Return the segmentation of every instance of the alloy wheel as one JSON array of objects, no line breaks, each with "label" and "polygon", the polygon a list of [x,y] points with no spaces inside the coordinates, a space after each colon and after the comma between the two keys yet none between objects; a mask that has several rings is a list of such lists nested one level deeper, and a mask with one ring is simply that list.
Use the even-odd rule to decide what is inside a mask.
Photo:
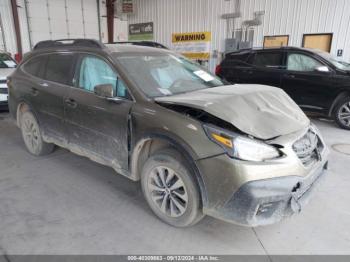
[{"label": "alloy wheel", "polygon": [[186,211],[188,202],[188,196],[185,185],[183,181],[179,175],[173,170],[170,168],[161,166],[155,168],[152,170],[148,180],[147,186],[152,200],[161,211],[161,212],[170,217],[179,217],[183,215]]},{"label": "alloy wheel", "polygon": [[27,146],[30,150],[32,152],[36,152],[39,146],[40,141],[39,140],[39,133],[37,125],[30,119],[26,118],[28,119],[25,119],[23,127],[24,139]]},{"label": "alloy wheel", "polygon": [[340,122],[344,125],[348,127],[350,127],[350,103],[348,100],[346,103],[341,106],[338,112],[338,118]]}]

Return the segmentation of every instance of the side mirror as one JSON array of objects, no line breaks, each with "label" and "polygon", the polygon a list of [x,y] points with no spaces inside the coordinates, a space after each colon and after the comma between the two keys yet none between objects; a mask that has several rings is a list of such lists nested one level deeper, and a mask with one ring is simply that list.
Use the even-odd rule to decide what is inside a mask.
[{"label": "side mirror", "polygon": [[111,84],[101,84],[103,85],[98,85],[94,87],[94,92],[97,96],[105,98],[111,98],[115,97],[113,85]]},{"label": "side mirror", "polygon": [[321,67],[317,67],[315,70],[315,71],[320,72],[327,73],[331,72],[329,68],[326,66],[319,66]]}]

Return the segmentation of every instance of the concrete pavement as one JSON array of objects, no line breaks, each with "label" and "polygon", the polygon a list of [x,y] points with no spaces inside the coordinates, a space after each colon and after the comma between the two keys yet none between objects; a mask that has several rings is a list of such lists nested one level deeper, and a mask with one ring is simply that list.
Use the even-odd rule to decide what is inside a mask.
[{"label": "concrete pavement", "polygon": [[[32,156],[25,150],[19,130],[5,113],[1,113],[0,121],[0,253],[13,254],[257,254],[350,254],[350,156],[341,154],[330,149],[330,169],[327,175],[318,186],[309,204],[302,213],[275,225],[253,229],[233,225],[207,217],[194,227],[186,229],[173,228],[159,221],[151,212],[142,196],[140,185],[114,173],[112,169],[97,164],[59,148],[51,155],[39,158]],[[329,146],[338,143],[350,143],[350,132],[339,129],[331,122],[315,120]]]}]

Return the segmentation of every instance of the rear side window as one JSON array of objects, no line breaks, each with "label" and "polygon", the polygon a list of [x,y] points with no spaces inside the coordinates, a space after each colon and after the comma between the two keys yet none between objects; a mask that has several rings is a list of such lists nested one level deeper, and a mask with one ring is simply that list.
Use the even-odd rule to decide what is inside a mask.
[{"label": "rear side window", "polygon": [[231,54],[227,54],[224,60],[222,61],[221,66],[224,67],[238,66],[240,65],[242,66],[247,65],[247,61],[249,56],[249,53],[242,53],[244,54],[237,53],[233,53]]},{"label": "rear side window", "polygon": [[253,59],[253,64],[258,67],[275,68],[280,68],[282,65],[282,53],[278,52],[262,52],[256,54],[254,60]]},{"label": "rear side window", "polygon": [[72,68],[74,60],[74,56],[71,54],[51,54],[47,56],[47,60],[46,69],[43,79],[50,81],[67,85],[73,85],[72,82]]},{"label": "rear side window", "polygon": [[227,59],[240,61],[242,62],[246,62],[248,58],[249,54],[250,53],[246,53],[242,54],[229,54],[227,55]]},{"label": "rear side window", "polygon": [[25,63],[23,67],[26,72],[34,76],[39,77],[40,77],[41,74],[46,62],[46,56],[39,56],[31,59],[27,62]]}]

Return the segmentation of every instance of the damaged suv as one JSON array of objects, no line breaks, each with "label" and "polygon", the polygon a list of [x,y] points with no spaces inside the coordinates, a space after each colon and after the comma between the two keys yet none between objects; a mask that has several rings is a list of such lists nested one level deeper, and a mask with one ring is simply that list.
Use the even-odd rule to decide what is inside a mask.
[{"label": "damaged suv", "polygon": [[148,47],[113,45],[104,45],[95,40],[78,40],[41,41],[25,58],[9,79],[9,99],[10,111],[21,129],[26,147],[30,153],[39,156],[52,152],[57,145],[102,164],[112,167],[116,172],[136,181],[140,181],[144,195],[151,209],[160,219],[173,226],[182,227],[193,225],[205,215],[242,225],[255,226],[271,224],[300,211],[327,165],[328,150],[319,132],[294,102],[281,89],[258,85],[239,85],[229,86],[197,65],[170,51]]}]

